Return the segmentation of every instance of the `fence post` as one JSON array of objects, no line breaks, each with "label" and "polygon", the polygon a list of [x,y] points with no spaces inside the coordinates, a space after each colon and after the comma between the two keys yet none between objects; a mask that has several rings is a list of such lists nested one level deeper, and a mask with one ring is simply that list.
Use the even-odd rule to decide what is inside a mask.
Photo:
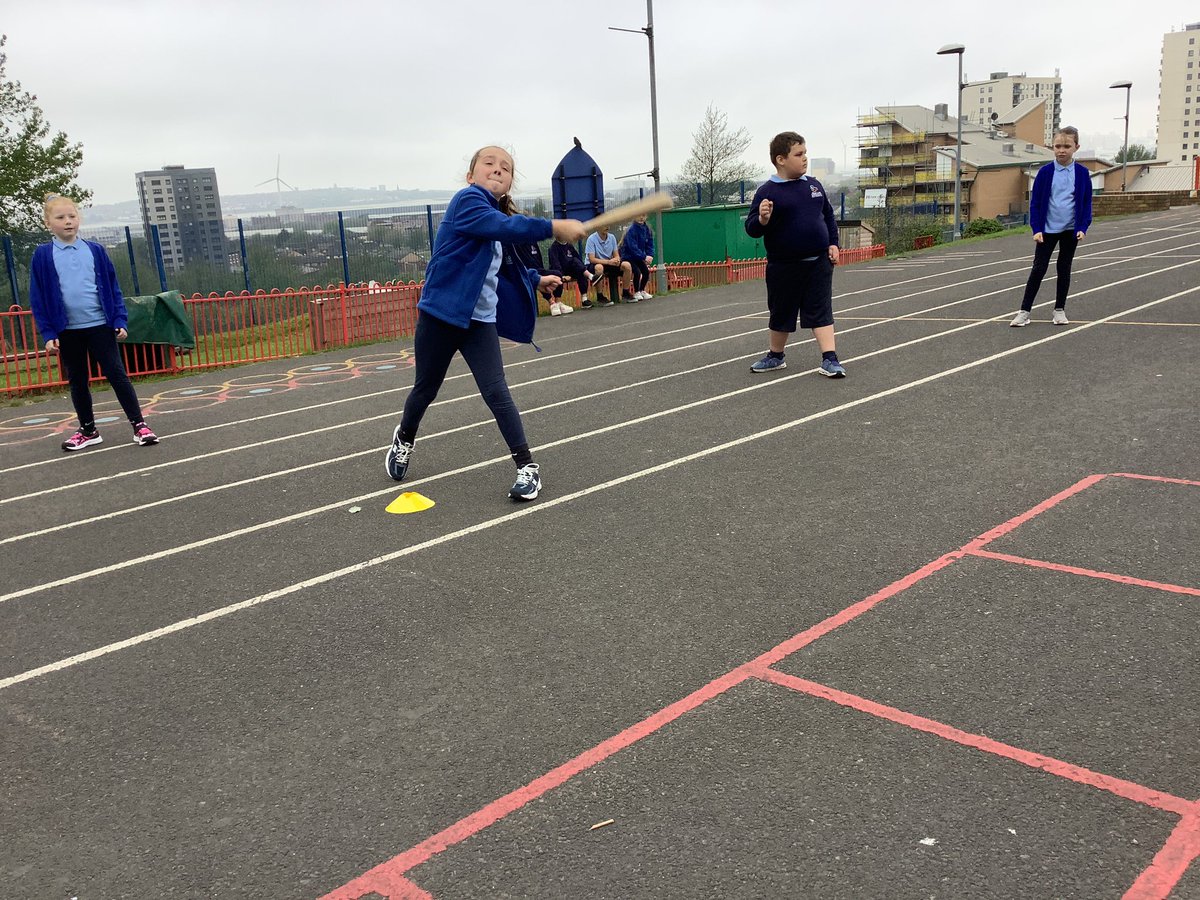
[{"label": "fence post", "polygon": [[151,224],[151,234],[161,291],[165,293],[168,289],[164,263],[163,258],[160,240],[159,227],[155,224]]},{"label": "fence post", "polygon": [[[347,286],[345,282],[340,285],[339,297],[340,299],[343,339],[343,346],[348,346],[350,343],[350,338],[348,322],[348,301]],[[339,212],[339,219],[341,215]]]},{"label": "fence post", "polygon": [[434,245],[434,230],[432,208],[430,204],[426,204],[427,228],[427,234],[431,256],[432,256]]},{"label": "fence post", "polygon": [[128,256],[130,264],[133,287],[134,296],[141,294],[135,256],[132,245],[132,237],[129,225],[124,227]]},{"label": "fence post", "polygon": [[845,191],[842,191],[840,195],[840,217],[839,221],[845,221],[845,202],[846,196]]},{"label": "fence post", "polygon": [[247,293],[252,293],[251,281],[249,273],[248,262],[247,247],[244,234],[243,221],[240,217],[237,222],[240,252],[244,281],[244,287]]},{"label": "fence post", "polygon": [[7,234],[3,238],[3,244],[6,268],[8,275],[12,292],[13,300],[13,305],[20,306],[20,297],[13,248],[11,239]]},{"label": "fence post", "polygon": [[696,191],[696,206],[702,206],[702,187],[701,183],[695,183]]},{"label": "fence post", "polygon": [[346,283],[350,282],[350,274],[347,251],[347,244],[345,232],[343,212],[338,210],[337,215],[339,233],[343,267],[343,276]]},{"label": "fence post", "polygon": [[745,180],[740,180],[740,203],[745,203],[746,201]]},{"label": "fence post", "polygon": [[733,284],[733,262],[731,257],[727,254],[725,266],[726,266],[727,284]]}]

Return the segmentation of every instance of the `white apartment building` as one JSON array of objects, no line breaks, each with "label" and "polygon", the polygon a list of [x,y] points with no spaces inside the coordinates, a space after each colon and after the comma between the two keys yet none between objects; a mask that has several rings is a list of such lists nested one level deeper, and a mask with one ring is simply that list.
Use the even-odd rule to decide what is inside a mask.
[{"label": "white apartment building", "polygon": [[962,95],[963,115],[970,121],[986,127],[991,121],[994,113],[998,118],[1026,101],[1045,98],[1044,115],[1044,146],[1052,146],[1053,136],[1060,126],[1061,116],[1062,84],[1058,69],[1053,76],[1031,77],[1024,74],[1011,76],[1006,72],[993,72],[988,80],[969,82],[964,86]]},{"label": "white apartment building", "polygon": [[1156,158],[1176,162],[1188,162],[1200,155],[1200,21],[1164,35],[1161,57]]},{"label": "white apartment building", "polygon": [[136,181],[145,237],[153,248],[152,226],[157,226],[164,266],[167,271],[176,272],[189,262],[200,261],[225,267],[227,263],[224,231],[219,193],[214,168],[186,168],[181,165],[166,165],[162,169],[136,173]]}]

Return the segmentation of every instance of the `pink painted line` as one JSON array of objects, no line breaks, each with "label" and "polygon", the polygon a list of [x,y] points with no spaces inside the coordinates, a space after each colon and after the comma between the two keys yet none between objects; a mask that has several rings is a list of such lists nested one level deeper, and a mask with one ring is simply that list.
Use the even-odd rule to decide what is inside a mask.
[{"label": "pink painted line", "polygon": [[1095,474],[1085,478],[1038,504],[1026,512],[1022,513],[986,532],[965,545],[962,549],[967,552],[979,549],[991,542],[1009,533],[1038,515],[1052,508],[1067,499],[1094,485],[1109,476],[1105,474]]},{"label": "pink painted line", "polygon": [[1111,473],[1111,477],[1116,477],[1132,479],[1153,481],[1163,483],[1196,486],[1200,487],[1200,481],[1159,476],[1154,476],[1129,473]]},{"label": "pink painted line", "polygon": [[499,798],[404,852],[388,860],[324,896],[323,900],[354,900],[374,891],[389,897],[393,896],[378,886],[394,883],[412,869],[448,848],[474,835],[582,772],[659,729],[750,677],[750,664],[743,664],[687,696],[597,745],[527,784]]},{"label": "pink painted line", "polygon": [[958,551],[945,555],[764,653],[710,682],[698,690],[601,743],[527,784],[499,798],[404,852],[382,863],[325,896],[321,900],[355,900],[373,892],[390,897],[386,886],[403,880],[405,874],[444,850],[469,838],[589,768],[676,720],[681,716],[748,679],[755,673],[785,658],[792,653],[960,558]]},{"label": "pink painted line", "polygon": [[963,557],[962,551],[953,551],[944,555],[836,614],[785,641],[751,661],[748,665],[754,667],[755,672],[764,667],[774,665],[826,634],[865,613],[883,601],[905,590]]},{"label": "pink painted line", "polygon": [[1123,900],[1165,900],[1171,893],[1188,868],[1200,855],[1200,816],[1193,814],[1182,819],[1153,860],[1123,896]]},{"label": "pink painted line", "polygon": [[968,555],[1027,566],[1111,581],[1124,584],[1200,597],[1200,589],[1160,582],[1096,570],[1022,557],[1010,554],[984,550],[969,550]]},{"label": "pink painted line", "polygon": [[840,705],[925,732],[1086,785],[1097,788],[1147,806],[1184,816],[1195,816],[1198,811],[1197,803],[1134,783],[1102,774],[1040,754],[1018,748],[935,721],[773,669],[767,668],[754,673],[758,678],[792,690],[831,701]]}]

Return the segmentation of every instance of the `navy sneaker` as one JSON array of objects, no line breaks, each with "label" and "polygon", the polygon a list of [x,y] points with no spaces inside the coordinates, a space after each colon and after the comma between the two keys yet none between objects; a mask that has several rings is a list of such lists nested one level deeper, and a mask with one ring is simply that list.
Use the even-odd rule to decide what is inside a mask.
[{"label": "navy sneaker", "polygon": [[385,468],[389,476],[396,481],[401,481],[405,477],[414,448],[414,443],[403,441],[400,436],[400,426],[397,426],[394,431],[392,444],[385,457]]},{"label": "navy sneaker", "polygon": [[597,294],[597,298],[596,305],[600,307],[610,307],[614,305],[614,301],[609,299],[604,294]]},{"label": "navy sneaker", "polygon": [[820,370],[821,374],[833,378],[842,378],[846,377],[846,370],[837,359],[823,359],[821,363]]},{"label": "navy sneaker", "polygon": [[525,501],[536,499],[540,491],[541,483],[539,465],[535,463],[530,463],[518,469],[516,480],[508,495],[512,500]]},{"label": "navy sneaker", "polygon": [[768,354],[751,366],[750,370],[755,373],[763,373],[771,371],[786,369],[786,364],[783,357],[775,357]]}]

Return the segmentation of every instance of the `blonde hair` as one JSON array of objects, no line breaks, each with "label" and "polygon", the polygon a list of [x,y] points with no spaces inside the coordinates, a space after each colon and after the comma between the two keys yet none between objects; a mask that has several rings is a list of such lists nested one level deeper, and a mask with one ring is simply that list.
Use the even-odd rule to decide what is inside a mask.
[{"label": "blonde hair", "polygon": [[43,204],[44,212],[44,218],[49,218],[51,208],[55,205],[61,203],[67,203],[74,207],[78,213],[78,206],[74,199],[57,193],[46,193]]}]

